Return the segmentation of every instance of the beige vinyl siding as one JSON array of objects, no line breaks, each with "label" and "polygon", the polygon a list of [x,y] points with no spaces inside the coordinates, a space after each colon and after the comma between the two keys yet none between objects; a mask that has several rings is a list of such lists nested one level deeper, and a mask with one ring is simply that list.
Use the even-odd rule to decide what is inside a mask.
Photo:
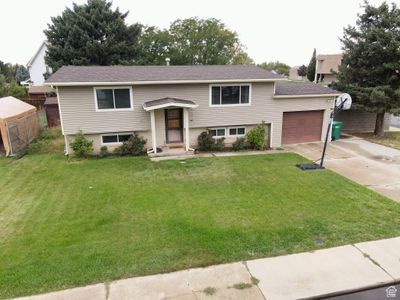
[{"label": "beige vinyl siding", "polygon": [[323,140],[326,133],[327,127],[329,123],[329,119],[331,110],[334,104],[334,96],[327,96],[329,97],[315,98],[309,98],[281,99],[275,99],[273,107],[274,112],[271,116],[272,130],[272,147],[279,147],[281,144],[282,124],[283,116],[283,112],[305,111],[316,110],[324,110],[324,116],[322,132],[321,137],[321,141]]},{"label": "beige vinyl siding", "polygon": [[[93,141],[93,145],[94,153],[99,153],[102,146],[107,146],[108,151],[111,152],[121,144],[117,144],[119,143],[102,144],[102,134],[88,134],[84,135],[90,140]],[[194,128],[190,129],[189,136],[189,141],[190,147],[197,148],[198,144],[197,139],[200,134],[204,131],[206,131],[210,128],[203,127],[205,128]],[[146,131],[138,131],[138,134],[142,137],[147,140],[145,147],[147,149],[152,148],[151,141],[151,131],[150,130]],[[157,147],[161,147],[165,146],[165,131],[160,129],[157,133]],[[236,141],[237,137],[233,136],[226,136],[224,142],[227,147],[231,147],[232,143]],[[268,124],[266,124],[266,145],[269,146],[270,134],[270,128]],[[75,135],[67,135],[68,146],[70,143],[75,137]],[[249,125],[245,127],[247,132],[253,128],[258,125]],[[73,153],[69,146],[69,153]],[[161,128],[165,129],[165,127]]]},{"label": "beige vinyl siding", "polygon": [[[112,153],[114,149],[121,145],[122,144],[116,143],[102,144],[102,134],[85,134],[85,136],[88,140],[93,141],[93,152],[95,153],[99,153],[102,146],[107,146],[108,151]],[[142,137],[147,140],[147,142],[145,146],[145,148],[151,148],[151,132],[149,131],[139,131],[138,134]],[[75,138],[75,135],[67,135],[68,154],[69,153],[73,153],[73,151],[70,146],[71,141]],[[112,133],[108,133],[106,134],[110,134]]]},{"label": "beige vinyl siding", "polygon": [[[271,124],[272,136],[272,147],[279,147],[281,143],[282,119],[284,111],[325,110],[323,133],[325,129],[329,118],[330,109],[333,105],[333,95],[319,98],[273,99],[274,83],[253,83],[251,90],[251,105],[226,107],[222,106],[210,107],[210,84],[137,85],[132,87],[134,111],[112,111],[102,112],[96,111],[95,106],[93,87],[58,87],[64,134],[72,135],[81,130],[87,134],[134,131],[145,131],[150,130],[150,113],[145,111],[142,106],[144,102],[166,97],[173,97],[191,100],[200,106],[191,110],[189,116],[189,126],[192,131],[196,128],[224,127],[240,125],[250,125],[259,124],[263,122]],[[163,144],[165,140],[165,129],[164,110],[157,110],[156,117],[157,145]],[[192,133],[189,138],[193,141]]]},{"label": "beige vinyl siding", "polygon": [[[252,125],[247,125],[241,126],[243,125],[231,126],[226,126],[214,127],[217,128],[225,128],[226,132],[226,136],[225,137],[224,142],[227,147],[230,147],[237,139],[244,136],[229,136],[228,132],[229,128],[236,127],[243,127],[245,128],[245,132],[248,133],[251,129],[255,128],[255,127],[260,124],[256,124]],[[270,145],[270,124],[265,124],[266,134],[265,138],[266,146],[269,147]],[[192,143],[197,146],[197,138],[199,134],[203,131],[205,131],[212,128],[208,127],[210,128],[203,128],[203,130],[197,133],[197,136],[194,136],[195,140],[191,140],[191,144]]]},{"label": "beige vinyl siding", "polygon": [[63,125],[64,134],[74,134],[81,130],[85,133],[101,133],[127,131],[138,131],[150,129],[150,119],[149,114],[144,111],[139,101],[135,101],[135,90],[133,90],[133,111],[96,111],[94,92],[93,87],[59,87],[58,89]]}]

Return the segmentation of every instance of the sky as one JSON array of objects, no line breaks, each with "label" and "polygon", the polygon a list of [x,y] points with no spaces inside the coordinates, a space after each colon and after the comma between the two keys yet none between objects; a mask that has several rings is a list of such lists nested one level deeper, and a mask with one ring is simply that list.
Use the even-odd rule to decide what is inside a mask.
[{"label": "sky", "polygon": [[[248,0],[244,1],[228,0],[200,0],[196,1],[186,0],[113,0],[113,8],[119,7],[122,12],[129,10],[129,14],[126,20],[129,24],[137,22],[162,28],[167,28],[174,20],[197,16],[203,18],[213,17],[219,19],[230,29],[237,32],[241,41],[246,47],[247,52],[258,64],[267,61],[282,61],[292,66],[297,65],[308,64],[314,47],[320,55],[341,52],[341,46],[339,38],[343,35],[343,28],[356,23],[357,13],[362,12],[362,0]],[[1,0],[0,9],[0,35],[1,39],[0,54],[0,60],[6,62],[26,64],[35,53],[45,38],[43,31],[51,21],[51,17],[60,15],[66,7],[72,7],[73,2],[80,4],[87,0]],[[383,0],[369,0],[370,4],[379,5]]]}]

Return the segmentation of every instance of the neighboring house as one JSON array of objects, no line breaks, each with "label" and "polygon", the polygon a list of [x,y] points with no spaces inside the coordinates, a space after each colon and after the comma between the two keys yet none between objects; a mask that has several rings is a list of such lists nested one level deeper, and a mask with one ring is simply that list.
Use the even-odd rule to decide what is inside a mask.
[{"label": "neighboring house", "polygon": [[197,138],[202,131],[210,131],[215,138],[225,137],[227,145],[243,136],[253,127],[264,122],[268,130],[266,143],[271,147],[278,147],[283,144],[316,141],[323,140],[329,121],[329,116],[338,92],[313,83],[299,83],[287,82],[285,78],[252,65],[217,65],[213,66],[65,66],[52,75],[45,83],[57,89],[62,131],[69,151],[69,143],[80,130],[94,142],[95,151],[99,151],[101,146],[106,145],[110,150],[128,138],[134,131],[147,139],[148,152],[157,152],[159,147],[165,151],[172,147],[181,147],[188,151],[197,146]]},{"label": "neighboring house", "polygon": [[[352,110],[340,112],[334,119],[343,122],[343,130],[357,132],[370,132],[374,131],[376,120],[376,115],[377,114],[363,111]],[[336,73],[337,73],[342,60],[343,54],[321,54],[317,56],[315,82],[330,85],[334,81],[336,81]],[[387,130],[389,129],[390,121],[390,113],[385,115],[384,129]]]},{"label": "neighboring house", "polygon": [[34,106],[39,110],[43,109],[44,104],[46,100],[46,98],[52,95],[54,96],[56,91],[56,90],[50,87],[51,86],[46,86],[40,85],[42,86],[29,86],[28,91],[28,95],[29,96],[24,99],[22,99],[23,101],[30,104]]},{"label": "neighboring house", "polygon": [[300,66],[293,66],[295,67],[291,67],[289,71],[289,79],[299,81],[303,81],[305,79],[304,76],[302,76],[298,75],[298,71]]},{"label": "neighboring house", "polygon": [[46,99],[47,95],[52,94],[56,92],[57,91],[49,86],[40,85],[42,86],[30,86],[28,89],[28,94],[29,98],[40,100],[44,100],[43,101]]},{"label": "neighboring house", "polygon": [[327,55],[325,54],[321,54],[316,56],[316,67],[315,82],[322,82],[328,84],[329,84],[336,80],[336,77],[335,72],[338,72],[338,68],[341,63],[342,58],[342,54],[331,54]]},{"label": "neighboring house", "polygon": [[51,68],[46,65],[45,60],[45,56],[47,48],[46,41],[43,41],[39,48],[35,54],[29,61],[27,64],[27,68],[30,75],[30,79],[29,83],[35,85],[43,85],[45,79],[43,75],[43,74],[48,73],[52,73],[52,72]]}]

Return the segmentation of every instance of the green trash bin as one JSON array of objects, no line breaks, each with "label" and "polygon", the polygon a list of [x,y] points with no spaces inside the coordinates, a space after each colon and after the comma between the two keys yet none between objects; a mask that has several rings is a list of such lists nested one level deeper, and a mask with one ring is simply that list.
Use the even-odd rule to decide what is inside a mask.
[{"label": "green trash bin", "polygon": [[341,133],[341,129],[343,125],[343,122],[339,121],[334,121],[332,127],[332,140],[339,140],[340,138]]}]

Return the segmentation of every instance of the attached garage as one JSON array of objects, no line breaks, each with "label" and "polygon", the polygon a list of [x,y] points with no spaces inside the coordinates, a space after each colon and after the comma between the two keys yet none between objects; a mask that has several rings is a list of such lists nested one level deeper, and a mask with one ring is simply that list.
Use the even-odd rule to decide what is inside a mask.
[{"label": "attached garage", "polygon": [[312,142],[321,140],[322,130],[324,115],[324,110],[316,110],[314,111],[305,111],[285,112],[283,113],[282,130],[282,144],[288,144],[301,143]]},{"label": "attached garage", "polygon": [[275,88],[275,94],[273,98],[279,107],[280,112],[279,117],[273,125],[273,145],[283,145],[300,143],[319,142],[324,140],[326,132],[329,126],[330,114],[335,104],[335,100],[341,93],[330,88],[309,82],[292,82],[277,82]]}]

